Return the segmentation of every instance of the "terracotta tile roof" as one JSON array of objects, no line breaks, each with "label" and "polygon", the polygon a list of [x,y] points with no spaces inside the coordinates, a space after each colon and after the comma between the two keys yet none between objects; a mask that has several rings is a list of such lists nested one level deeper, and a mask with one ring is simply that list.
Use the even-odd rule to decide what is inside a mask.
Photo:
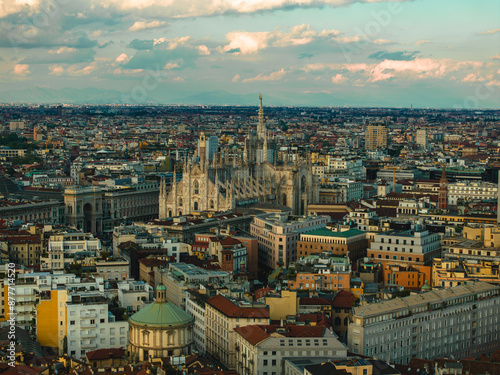
[{"label": "terracotta tile roof", "polygon": [[331,305],[331,301],[328,300],[324,298],[318,297],[302,297],[301,299],[300,297],[299,305]]},{"label": "terracotta tile roof", "polygon": [[161,266],[165,265],[167,262],[167,261],[163,259],[153,258],[143,258],[138,261],[148,267]]},{"label": "terracotta tile roof", "polygon": [[235,328],[235,331],[251,344],[255,346],[259,343],[268,338],[271,334],[276,333],[285,337],[322,337],[326,328],[322,325],[310,326],[286,325],[284,326],[276,325],[250,325],[252,326],[247,326]]},{"label": "terracotta tile roof", "polygon": [[355,295],[348,291],[340,291],[335,297],[332,303],[332,307],[341,308],[352,308],[355,300]]},{"label": "terracotta tile roof", "polygon": [[121,348],[114,348],[109,349],[99,349],[89,352],[86,353],[87,359],[90,360],[99,360],[115,358],[123,358],[125,354],[125,350]]},{"label": "terracotta tile roof", "polygon": [[230,246],[242,244],[242,242],[241,241],[231,237],[227,237],[220,241],[220,242],[223,247],[226,246]]},{"label": "terracotta tile roof", "polygon": [[235,304],[221,295],[217,295],[207,300],[207,303],[225,315],[229,317],[240,318],[240,317],[249,318],[255,317],[256,318],[269,318],[269,308],[251,308],[241,307]]}]

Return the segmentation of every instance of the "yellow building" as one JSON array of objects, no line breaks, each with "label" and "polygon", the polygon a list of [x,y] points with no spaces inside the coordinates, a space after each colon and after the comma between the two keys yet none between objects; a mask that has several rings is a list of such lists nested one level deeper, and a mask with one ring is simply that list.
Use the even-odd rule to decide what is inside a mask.
[{"label": "yellow building", "polygon": [[320,153],[314,152],[312,153],[311,154],[311,160],[312,164],[322,163],[325,165],[329,164],[328,163],[328,155],[318,154]]},{"label": "yellow building", "polygon": [[281,291],[281,296],[269,296],[265,297],[265,301],[269,308],[269,316],[271,321],[277,321],[281,319],[281,318],[286,319],[286,315],[297,315],[299,310],[299,300],[297,297],[297,292],[293,291],[286,291]]},{"label": "yellow building", "polygon": [[498,270],[500,265],[500,261],[470,260],[457,258],[457,259],[445,259],[434,258],[432,268],[432,287],[437,287],[437,286],[446,288],[460,285],[467,281],[473,281],[477,280],[496,285],[500,285],[500,276]]},{"label": "yellow building", "polygon": [[37,340],[41,345],[59,349],[59,354],[62,354],[64,350],[64,339],[66,335],[67,326],[66,313],[66,303],[68,299],[66,290],[50,290],[48,291],[42,291],[40,295],[40,301],[36,308],[37,314],[37,322],[36,329]]}]

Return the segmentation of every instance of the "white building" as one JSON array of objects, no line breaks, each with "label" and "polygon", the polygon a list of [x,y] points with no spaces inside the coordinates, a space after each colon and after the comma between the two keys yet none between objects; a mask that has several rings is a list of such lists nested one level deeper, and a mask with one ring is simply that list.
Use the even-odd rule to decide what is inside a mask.
[{"label": "white building", "polygon": [[359,180],[364,178],[363,168],[362,163],[362,159],[357,157],[337,157],[328,155],[328,169],[325,173],[334,177],[341,177],[348,176],[355,179]]},{"label": "white building", "polygon": [[485,182],[481,182],[463,181],[448,184],[448,205],[457,205],[459,200],[467,201],[471,201],[478,200],[480,201],[497,199],[498,189],[498,185],[493,183]]},{"label": "white building", "polygon": [[193,338],[195,349],[202,354],[205,354],[206,350],[206,324],[207,326],[206,317],[205,302],[209,297],[208,295],[199,293],[199,292],[192,290],[186,290],[186,312],[194,317],[193,334]]},{"label": "white building", "polygon": [[347,347],[339,341],[335,334],[322,325],[312,326],[305,326],[291,325],[287,326],[269,325],[253,325],[235,328],[236,334],[236,371],[240,374],[250,374],[254,375],[267,374],[283,374],[283,360],[288,357],[314,357],[320,354],[335,359],[343,359],[347,357]]},{"label": "white building", "polygon": [[412,357],[427,359],[441,358],[453,355],[455,358],[474,357],[487,352],[492,352],[500,348],[500,287],[481,282],[467,282],[461,286],[424,293],[407,297],[360,306],[353,309],[352,321],[348,327],[348,347],[353,353],[376,357],[392,363],[407,364]]},{"label": "white building", "polygon": [[85,357],[86,352],[98,349],[125,347],[128,343],[129,326],[127,321],[116,321],[115,316],[108,311],[108,300],[97,292],[85,292],[70,295],[66,307],[67,331],[67,351],[69,355],[77,359],[81,359]]},{"label": "white building", "polygon": [[149,301],[152,295],[153,291],[153,287],[143,281],[127,280],[126,281],[122,281],[117,284],[118,289],[117,294],[119,305],[124,308],[127,309],[127,313],[134,313],[138,311]]},{"label": "white building", "polygon": [[64,266],[67,264],[78,263],[85,263],[85,259],[98,257],[102,249],[101,241],[90,233],[72,232],[53,235],[49,239],[47,253],[41,255],[41,270],[64,270]]}]

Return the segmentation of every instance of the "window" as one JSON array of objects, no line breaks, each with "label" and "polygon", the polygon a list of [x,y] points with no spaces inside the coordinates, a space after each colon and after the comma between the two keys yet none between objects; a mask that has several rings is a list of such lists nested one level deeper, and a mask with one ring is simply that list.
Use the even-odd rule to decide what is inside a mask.
[{"label": "window", "polygon": [[268,365],[268,361],[266,358],[263,362],[263,365],[266,366]]},{"label": "window", "polygon": [[273,359],[272,362],[272,366],[276,366],[277,361],[275,360],[277,359]]},{"label": "window", "polygon": [[75,321],[70,321],[70,325],[75,325]]}]

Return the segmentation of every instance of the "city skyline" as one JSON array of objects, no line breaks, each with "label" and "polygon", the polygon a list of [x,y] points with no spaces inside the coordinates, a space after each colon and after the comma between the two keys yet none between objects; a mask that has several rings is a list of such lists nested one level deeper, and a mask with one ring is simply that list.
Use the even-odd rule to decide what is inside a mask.
[{"label": "city skyline", "polygon": [[74,1],[19,0],[5,2],[0,9],[0,73],[0,102],[156,104],[253,104],[256,92],[263,91],[270,105],[378,106],[452,108],[495,108],[500,96],[500,30],[497,19],[500,4],[486,0],[481,8],[467,1],[442,1],[438,5],[429,0],[392,2],[314,0],[288,1],[173,1],[166,5],[159,1]]}]

